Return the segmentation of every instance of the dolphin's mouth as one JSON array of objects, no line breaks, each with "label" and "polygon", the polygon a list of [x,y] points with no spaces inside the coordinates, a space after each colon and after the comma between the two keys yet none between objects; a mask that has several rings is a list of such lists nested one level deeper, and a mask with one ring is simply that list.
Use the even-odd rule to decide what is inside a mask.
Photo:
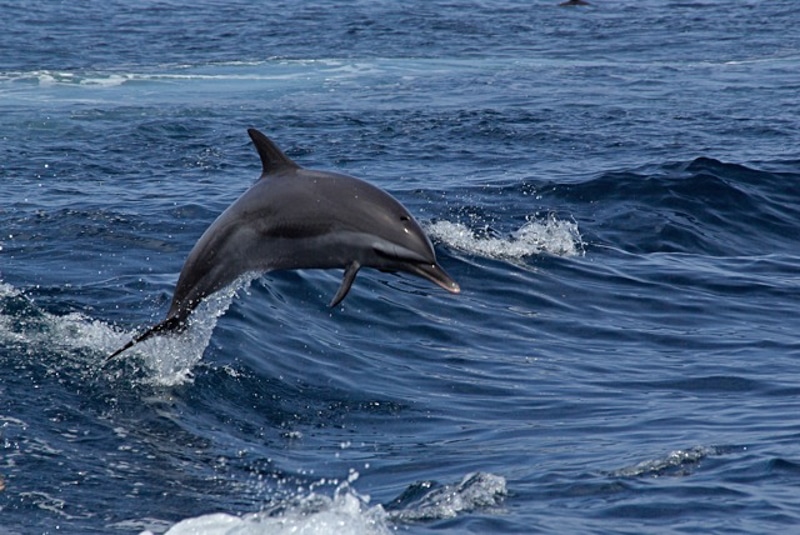
[{"label": "dolphin's mouth", "polygon": [[452,293],[457,294],[461,291],[460,286],[446,273],[442,267],[437,264],[419,263],[407,265],[406,270],[412,273],[420,276],[430,281],[444,289]]},{"label": "dolphin's mouth", "polygon": [[392,265],[385,268],[377,268],[387,271],[404,271],[425,278],[449,292],[456,294],[460,293],[460,286],[444,270],[435,260],[432,264],[425,256],[434,257],[432,247],[428,255],[423,255],[405,247],[382,243],[373,244],[373,249],[378,255],[390,260]]}]

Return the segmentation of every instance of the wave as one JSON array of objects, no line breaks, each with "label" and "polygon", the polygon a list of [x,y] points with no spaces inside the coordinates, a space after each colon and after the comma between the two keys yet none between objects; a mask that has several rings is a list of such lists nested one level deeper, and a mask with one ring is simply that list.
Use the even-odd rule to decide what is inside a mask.
[{"label": "wave", "polygon": [[116,87],[131,83],[158,82],[209,81],[271,81],[293,79],[299,77],[300,73],[279,72],[275,73],[247,73],[237,74],[228,72],[216,74],[167,72],[155,73],[144,73],[88,72],[42,71],[0,73],[0,82],[22,83],[27,82],[36,84],[41,87],[58,86],[79,86],[102,88]]},{"label": "wave", "polygon": [[55,354],[62,362],[80,360],[75,366],[95,370],[106,366],[112,373],[115,368],[134,366],[139,382],[156,386],[174,386],[192,381],[192,370],[202,358],[218,320],[226,311],[239,291],[246,291],[255,275],[245,275],[227,287],[204,300],[190,317],[188,327],[184,333],[174,336],[157,336],[138,344],[106,365],[104,358],[135,335],[135,331],[127,331],[79,312],[73,312],[61,315],[42,310],[19,289],[0,281],[0,344],[17,348],[20,352],[29,353]]},{"label": "wave", "polygon": [[[22,71],[0,71],[0,83],[10,87],[33,84],[43,87],[61,86],[70,87],[107,88],[138,83],[177,83],[198,81],[221,82],[262,82],[298,81],[307,84],[310,77],[317,77],[322,81],[391,72],[398,67],[398,60],[321,58],[317,59],[299,59],[269,58],[257,61],[224,61],[193,64],[153,65],[143,65],[138,68],[110,68],[102,70],[85,69],[67,70],[41,69]],[[438,65],[415,59],[408,62],[399,62],[403,67],[427,72]],[[452,66],[452,61],[443,61],[437,67],[444,69]]]},{"label": "wave", "polygon": [[640,462],[632,466],[622,468],[609,474],[616,477],[661,477],[668,476],[677,477],[691,475],[702,461],[709,456],[721,455],[721,448],[699,446],[695,446],[684,450],[675,450],[663,457]]},{"label": "wave", "polygon": [[[200,533],[251,535],[278,535],[294,533],[315,534],[337,533],[341,535],[353,534],[382,535],[394,532],[393,525],[418,521],[452,518],[463,512],[478,510],[491,510],[499,506],[507,494],[506,481],[503,477],[487,473],[469,473],[456,485],[442,485],[429,481],[410,486],[401,496],[385,507],[380,504],[370,505],[370,498],[360,494],[352,487],[359,474],[353,471],[346,481],[336,487],[332,497],[315,492],[285,500],[260,512],[241,516],[225,513],[216,513],[182,520],[168,529],[165,535],[186,535]],[[149,530],[141,535],[153,535]]]},{"label": "wave", "polygon": [[[147,378],[144,382],[160,386],[172,386],[191,381],[193,367],[201,361],[204,353],[209,344],[218,320],[227,310],[239,292],[246,291],[257,275],[253,274],[245,274],[226,287],[203,300],[189,317],[187,330],[178,335],[155,336],[134,346],[112,362],[130,359],[135,355],[147,368]],[[136,333],[129,333],[132,338]]]},{"label": "wave", "polygon": [[[545,253],[560,256],[574,256],[583,254],[583,242],[576,222],[560,220],[550,214],[546,219],[528,218],[525,224],[508,236],[500,237],[483,236],[461,223],[446,221],[440,221],[430,224],[427,229],[432,237],[455,249],[471,254],[487,258],[505,260],[519,260],[529,256]],[[480,230],[484,235],[487,229],[485,228]]]},{"label": "wave", "polygon": [[[581,223],[589,242],[607,245],[634,253],[667,252],[699,253],[717,256],[749,256],[794,250],[796,229],[800,224],[800,175],[795,171],[766,171],[740,164],[726,163],[704,156],[688,162],[668,163],[632,171],[610,172],[582,183],[553,186],[550,202],[564,205],[572,213],[593,214]],[[782,168],[789,169],[796,166],[787,164]]]},{"label": "wave", "polygon": [[0,344],[18,348],[24,353],[29,353],[40,349],[48,352],[67,353],[76,349],[91,349],[101,351],[110,350],[125,334],[102,321],[92,319],[82,313],[75,312],[59,315],[43,311],[22,291],[0,280]]},{"label": "wave", "polygon": [[[368,76],[373,77],[395,76],[400,71],[406,77],[445,75],[451,76],[453,71],[468,72],[485,72],[486,68],[512,70],[523,68],[561,68],[567,66],[578,68],[602,68],[613,67],[618,64],[608,59],[545,59],[520,56],[487,58],[475,57],[453,57],[431,58],[412,56],[373,57],[369,56],[352,57],[332,55],[302,58],[275,56],[262,59],[212,60],[193,63],[164,63],[111,65],[105,68],[6,70],[0,72],[0,84],[11,84],[11,87],[27,84],[34,84],[40,87],[66,87],[110,88],[128,84],[157,82],[176,83],[191,81],[234,82],[295,80],[307,82],[310,77],[318,77],[322,81]],[[643,67],[663,64],[648,62]],[[668,61],[665,66],[673,65]]]}]

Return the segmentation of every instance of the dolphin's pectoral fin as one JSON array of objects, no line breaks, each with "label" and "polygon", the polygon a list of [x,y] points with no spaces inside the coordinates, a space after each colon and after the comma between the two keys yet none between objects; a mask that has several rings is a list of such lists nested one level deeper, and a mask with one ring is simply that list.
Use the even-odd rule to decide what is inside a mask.
[{"label": "dolphin's pectoral fin", "polygon": [[121,348],[117,350],[106,358],[106,363],[136,344],[157,335],[173,332],[181,332],[186,326],[185,322],[180,315],[174,315],[148,329],[128,342]]},{"label": "dolphin's pectoral fin", "polygon": [[332,300],[329,306],[334,307],[338,305],[345,297],[349,291],[361,266],[357,261],[354,261],[348,265],[345,270],[342,282],[336,294]]}]

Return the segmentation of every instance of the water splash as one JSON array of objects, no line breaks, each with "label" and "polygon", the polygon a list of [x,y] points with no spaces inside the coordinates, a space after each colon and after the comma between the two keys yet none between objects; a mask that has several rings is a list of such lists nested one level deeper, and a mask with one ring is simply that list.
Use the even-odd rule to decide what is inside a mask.
[{"label": "water splash", "polygon": [[710,456],[719,454],[719,448],[698,446],[694,446],[685,450],[674,450],[662,458],[644,461],[637,464],[614,471],[611,475],[619,477],[660,477],[669,476],[676,477],[689,475],[695,470],[702,460]]},{"label": "water splash", "polygon": [[[197,533],[223,535],[284,535],[301,533],[306,535],[337,533],[339,535],[385,535],[391,533],[387,522],[388,518],[381,504],[369,506],[370,497],[358,494],[351,485],[360,477],[357,471],[351,471],[347,479],[336,487],[332,498],[312,490],[308,495],[294,496],[275,504],[261,512],[240,516],[224,513],[217,513],[184,520],[171,527],[164,535],[188,535]],[[148,530],[140,535],[153,535]]]},{"label": "water splash", "polygon": [[[331,498],[319,495],[311,495],[300,501],[293,507],[273,518],[264,512],[240,516],[223,513],[217,513],[184,520],[171,527],[165,535],[214,534],[219,535],[283,535],[303,533],[308,535],[337,533],[339,535],[383,535],[391,533],[386,521],[385,513],[380,505],[369,507],[353,493],[341,493]],[[148,531],[141,535],[151,535]]]},{"label": "water splash", "polygon": [[[199,533],[221,535],[273,535],[296,534],[381,535],[392,533],[396,528],[393,524],[452,518],[463,512],[497,507],[506,495],[506,482],[503,477],[481,472],[468,474],[458,484],[441,486],[432,482],[416,483],[391,504],[392,510],[388,511],[380,504],[370,505],[370,497],[359,494],[352,486],[359,474],[353,470],[346,481],[337,486],[332,497],[312,491],[308,495],[292,497],[258,513],[239,516],[226,513],[216,513],[184,520],[172,526],[164,535],[185,535]],[[414,499],[409,501],[404,498],[414,495]],[[148,530],[140,535],[153,535]]]},{"label": "water splash", "polygon": [[246,290],[257,274],[245,274],[225,288],[204,299],[189,317],[188,326],[182,333],[174,335],[155,336],[136,345],[118,359],[132,358],[135,354],[149,371],[143,382],[158,386],[172,386],[184,383],[192,380],[192,369],[201,360],[208,345],[218,320],[227,310],[240,290]]},{"label": "water splash", "polygon": [[529,256],[545,253],[561,256],[574,256],[583,254],[583,242],[576,222],[559,220],[553,214],[544,219],[536,218],[528,218],[525,224],[508,237],[480,237],[464,224],[442,221],[431,224],[427,229],[431,236],[454,248],[468,253],[493,259],[516,260]]},{"label": "water splash", "polygon": [[467,474],[459,484],[441,486],[429,481],[421,482],[413,485],[392,504],[402,505],[402,509],[390,511],[391,520],[404,522],[452,518],[463,512],[467,512],[477,509],[490,509],[499,507],[507,492],[505,478],[489,473],[478,472]]},{"label": "water splash", "polygon": [[38,353],[55,352],[65,353],[75,349],[89,349],[106,350],[114,345],[124,335],[121,331],[101,321],[92,319],[80,312],[72,312],[62,315],[53,314],[42,310],[22,291],[9,284],[0,281],[0,343],[19,347],[27,353],[34,352]]},{"label": "water splash", "polygon": [[[61,365],[68,362],[85,369],[87,356],[93,359],[91,368],[101,367],[106,356],[135,336],[135,331],[126,331],[103,321],[91,318],[79,311],[60,315],[44,311],[22,291],[0,280],[0,343],[16,347],[25,352],[56,354]],[[173,386],[192,380],[192,368],[201,360],[219,317],[224,314],[239,291],[248,287],[256,275],[248,274],[236,280],[233,284],[205,299],[190,317],[188,328],[179,335],[156,336],[135,346],[115,360],[135,359],[143,365],[144,376],[138,381],[155,386]]]}]

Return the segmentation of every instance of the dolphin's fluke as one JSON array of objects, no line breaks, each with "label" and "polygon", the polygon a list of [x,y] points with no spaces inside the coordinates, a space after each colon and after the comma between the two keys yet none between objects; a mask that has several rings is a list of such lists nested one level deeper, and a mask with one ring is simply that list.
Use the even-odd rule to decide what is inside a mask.
[{"label": "dolphin's fluke", "polygon": [[154,336],[170,332],[181,332],[185,327],[185,323],[179,315],[174,315],[148,329],[127,343],[122,347],[107,357],[105,362],[109,361],[133,346]]},{"label": "dolphin's fluke", "polygon": [[345,270],[342,282],[337,292],[331,302],[329,306],[334,307],[338,305],[345,297],[349,291],[361,266],[357,261],[354,261],[348,265]]},{"label": "dolphin's fluke", "polygon": [[272,141],[259,131],[251,128],[248,133],[256,148],[260,157],[262,164],[262,177],[275,172],[282,168],[297,168],[301,167],[284,154]]}]

